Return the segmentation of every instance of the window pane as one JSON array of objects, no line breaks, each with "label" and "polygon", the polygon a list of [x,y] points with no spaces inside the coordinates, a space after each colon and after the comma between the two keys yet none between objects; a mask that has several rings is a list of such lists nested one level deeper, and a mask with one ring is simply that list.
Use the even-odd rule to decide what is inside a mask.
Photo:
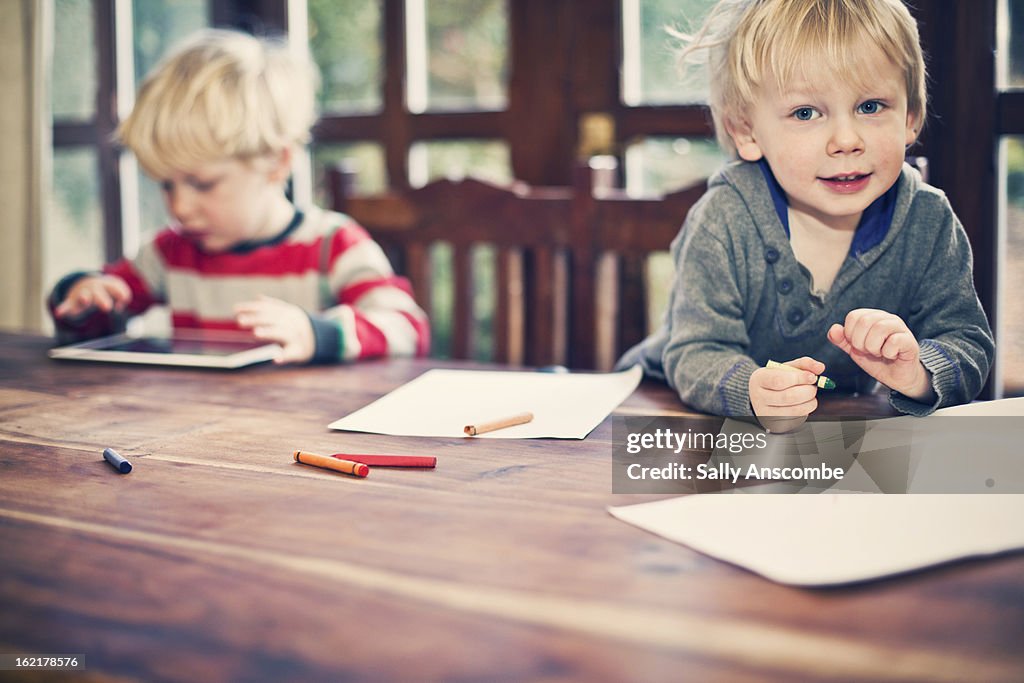
[{"label": "window pane", "polygon": [[374,0],[308,0],[308,8],[310,49],[321,72],[322,83],[319,105],[322,113],[361,113],[377,111],[382,107],[382,3]]},{"label": "window pane", "polygon": [[359,194],[382,193],[387,187],[384,152],[381,144],[365,142],[344,144],[322,144],[314,146],[312,150],[314,174],[315,200],[319,206],[329,207],[330,196],[326,181],[325,170],[328,164],[344,162],[356,173],[355,188]]},{"label": "window pane", "polygon": [[94,19],[91,0],[55,0],[52,104],[54,119],[90,120],[94,117],[97,80],[96,52],[94,42]]},{"label": "window pane", "polygon": [[700,103],[706,101],[707,75],[702,70],[692,68],[683,73],[678,66],[679,39],[669,34],[670,29],[682,32],[692,32],[698,28],[704,16],[717,0],[623,0],[623,48],[622,91],[623,101],[628,105],[679,104]]},{"label": "window pane", "polygon": [[430,300],[431,356],[439,358],[450,358],[452,353],[452,338],[454,287],[452,268],[453,254],[451,245],[446,243],[435,243],[430,248],[430,265],[431,273]]},{"label": "window pane", "polygon": [[152,240],[160,229],[168,225],[171,221],[166,209],[162,191],[159,183],[143,173],[136,163],[136,170],[138,179],[139,199],[140,243],[145,244]]},{"label": "window pane", "polygon": [[1007,396],[1024,396],[1024,299],[1019,295],[1024,289],[1024,136],[1008,136],[1003,140],[1001,166],[1005,171],[1005,196],[1002,202],[1005,219],[1005,259],[1002,278],[999,289],[999,338],[996,345],[1002,369],[1004,391]]},{"label": "window pane", "polygon": [[507,101],[508,14],[506,0],[407,0],[407,97],[410,111],[499,110],[505,108]]},{"label": "window pane", "polygon": [[[626,173],[626,188],[632,194],[641,195],[658,194],[675,191],[706,179],[728,159],[714,141],[701,138],[675,138],[651,137],[628,146],[625,153]],[[663,316],[674,274],[674,265],[667,251],[653,254],[647,259],[645,285],[648,295],[647,328],[651,331],[660,323]],[[679,216],[680,227],[685,217]]]},{"label": "window pane", "polygon": [[471,176],[499,184],[506,184],[512,181],[511,165],[507,143],[499,141],[459,140],[414,143],[410,151],[409,170],[410,184],[414,187],[423,186],[433,179],[443,177],[459,178]]},{"label": "window pane", "polygon": [[999,86],[1003,88],[1024,87],[1024,0],[1000,0],[1000,8],[997,31],[999,36],[998,43],[998,52],[1000,56],[1000,71]]},{"label": "window pane", "polygon": [[208,25],[208,15],[207,0],[134,0],[133,7],[134,51],[135,83],[139,83],[166,52],[177,43],[193,32]]},{"label": "window pane", "polygon": [[471,351],[474,360],[485,361],[493,360],[494,350],[494,329],[497,298],[495,289],[497,249],[491,245],[479,245],[472,250],[472,318],[475,332],[474,347]]},{"label": "window pane", "polygon": [[[512,183],[512,176],[508,148],[504,142],[472,140],[416,142],[410,151],[409,169],[410,183],[415,187],[422,186],[434,179],[445,177],[459,178],[469,176],[500,184]],[[486,360],[493,358],[494,344],[493,332],[496,296],[495,287],[495,265],[496,251],[492,246],[484,245],[474,249],[471,255],[473,284],[472,303],[474,326],[477,334],[471,354],[475,359]],[[452,267],[452,250],[449,244],[437,243],[431,248],[431,314],[432,356],[444,358],[451,355],[454,290]]]},{"label": "window pane", "polygon": [[[669,294],[673,283],[675,272],[675,264],[668,250],[650,254],[646,259],[645,286],[647,290],[647,333],[652,333],[658,328],[664,317],[668,304]],[[682,226],[684,217],[680,217],[680,226]]]},{"label": "window pane", "polygon": [[628,145],[625,152],[625,169],[626,189],[634,195],[657,194],[674,191],[706,179],[726,161],[727,157],[713,140],[701,138],[685,138],[650,137]]},{"label": "window pane", "polygon": [[44,235],[43,278],[47,291],[63,276],[73,271],[98,269],[104,264],[101,204],[97,155],[92,148],[60,148],[54,150],[52,188],[50,203],[50,219]]},{"label": "window pane", "polygon": [[[494,321],[496,304],[495,273],[497,251],[492,245],[478,245],[470,251],[472,287],[471,300],[473,330],[475,335],[470,353],[472,359],[486,362],[494,359]],[[430,246],[431,289],[430,300],[431,356],[438,358],[450,358],[453,351],[454,302],[455,294],[453,271],[453,249],[449,243],[437,242]]]}]

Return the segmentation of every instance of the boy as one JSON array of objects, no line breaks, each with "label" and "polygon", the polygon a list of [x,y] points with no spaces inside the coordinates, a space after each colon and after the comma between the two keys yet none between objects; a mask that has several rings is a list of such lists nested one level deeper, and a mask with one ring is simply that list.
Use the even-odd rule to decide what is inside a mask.
[{"label": "boy", "polygon": [[[904,162],[905,148],[916,140],[926,117],[925,70],[915,22],[899,0],[722,0],[686,50],[707,52],[712,79],[710,102],[720,143],[740,157],[711,178],[707,194],[694,206],[672,248],[677,271],[662,329],[626,353],[619,366],[641,363],[647,373],[665,379],[691,407],[721,415],[780,419],[791,429],[817,408],[815,376],[824,372],[846,391],[870,391],[877,382],[890,389],[890,403],[901,413],[925,415],[939,407],[972,401],[985,383],[994,351],[992,333],[973,287],[971,251],[963,229],[944,196]],[[765,368],[766,361],[791,359],[789,368]]]},{"label": "boy", "polygon": [[142,248],[136,258],[107,265],[101,273],[72,273],[57,284],[49,302],[62,340],[114,333],[122,314],[135,315],[160,302],[170,306],[174,328],[245,330],[281,346],[277,363],[346,361],[384,355],[426,355],[430,333],[425,315],[412,299],[405,279],[396,277],[380,247],[351,218],[314,207],[298,210],[284,194],[295,150],[307,141],[315,116],[316,71],[310,62],[281,44],[230,31],[210,30],[201,32],[165,59],[144,81],[132,113],[118,128],[118,138],[135,153],[146,173],[160,182],[173,223]]}]

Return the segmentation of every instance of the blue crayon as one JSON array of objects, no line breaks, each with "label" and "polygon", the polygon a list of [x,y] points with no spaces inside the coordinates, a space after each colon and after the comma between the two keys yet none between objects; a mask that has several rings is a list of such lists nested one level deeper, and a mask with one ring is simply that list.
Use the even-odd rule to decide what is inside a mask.
[{"label": "blue crayon", "polygon": [[105,448],[103,452],[103,458],[122,474],[128,474],[132,469],[132,464],[111,448]]}]

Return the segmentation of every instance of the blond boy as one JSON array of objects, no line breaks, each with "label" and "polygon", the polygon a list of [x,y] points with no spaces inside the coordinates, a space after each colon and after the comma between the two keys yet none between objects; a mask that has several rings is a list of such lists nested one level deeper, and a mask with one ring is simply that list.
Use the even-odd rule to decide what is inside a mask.
[{"label": "blond boy", "polygon": [[[971,250],[964,231],[944,195],[903,162],[906,148],[915,142],[926,115],[925,69],[915,22],[900,0],[721,0],[690,44],[687,54],[704,56],[712,77],[710,102],[720,142],[738,157],[710,180],[707,195],[693,208],[672,248],[677,270],[665,323],[657,332],[625,355],[620,366],[640,362],[648,373],[665,379],[688,405],[714,414],[776,418],[792,428],[817,408],[816,376],[824,372],[846,391],[869,391],[879,384],[889,388],[891,404],[901,412],[919,415],[976,398],[986,379],[994,351],[990,328],[973,287]],[[764,367],[769,359],[786,360],[801,372]]]},{"label": "blond boy", "polygon": [[138,315],[154,304],[168,305],[175,329],[244,330],[281,346],[277,361],[294,363],[344,361],[387,355],[425,355],[430,332],[424,314],[411,297],[406,281],[395,276],[381,248],[349,217],[312,206],[299,209],[286,196],[285,187],[296,151],[306,142],[316,117],[314,102],[316,71],[308,58],[282,44],[231,31],[209,30],[198,33],[159,64],[143,83],[133,111],[117,130],[120,140],[134,152],[146,173],[160,182],[172,223],[141,249],[137,257],[106,266],[101,273],[73,273],[57,284],[49,300],[61,338],[81,338],[114,332],[121,315]]}]

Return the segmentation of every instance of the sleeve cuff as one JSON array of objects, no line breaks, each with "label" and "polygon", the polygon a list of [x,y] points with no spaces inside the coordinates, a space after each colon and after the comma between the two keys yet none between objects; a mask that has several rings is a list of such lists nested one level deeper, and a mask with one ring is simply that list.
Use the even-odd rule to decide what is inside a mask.
[{"label": "sleeve cuff", "polygon": [[313,357],[310,361],[311,364],[321,364],[338,362],[344,359],[344,340],[341,328],[337,321],[318,315],[308,315],[313,331],[315,344]]},{"label": "sleeve cuff", "polygon": [[919,343],[920,349],[920,361],[931,374],[932,387],[936,396],[935,401],[929,404],[911,399],[895,391],[890,391],[889,402],[899,412],[915,416],[927,416],[943,405],[955,403],[955,397],[959,394],[962,382],[958,366],[939,344],[932,340],[924,340]]},{"label": "sleeve cuff", "polygon": [[750,358],[744,358],[736,363],[726,374],[717,388],[719,403],[722,409],[722,415],[729,417],[749,417],[754,415],[749,396],[749,378],[758,367]]}]

